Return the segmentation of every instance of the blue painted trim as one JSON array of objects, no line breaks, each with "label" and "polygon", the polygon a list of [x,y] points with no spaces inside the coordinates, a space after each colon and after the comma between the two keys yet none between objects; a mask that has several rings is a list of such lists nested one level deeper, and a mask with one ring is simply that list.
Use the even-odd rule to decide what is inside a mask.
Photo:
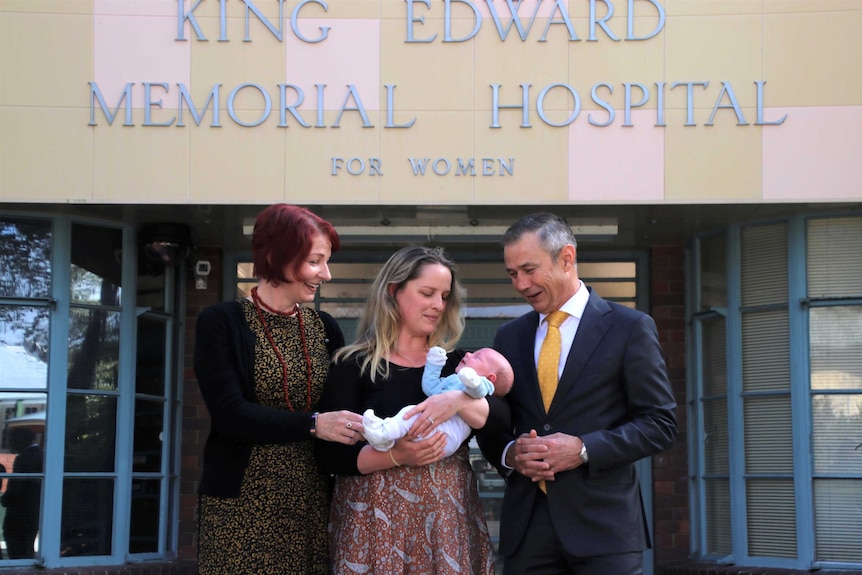
[{"label": "blue painted trim", "polygon": [[788,245],[788,279],[790,363],[791,412],[793,433],[792,442],[793,449],[794,491],[796,506],[797,540],[797,565],[812,566],[815,558],[813,485],[810,480],[813,469],[811,437],[812,439],[811,399],[808,391],[809,357],[809,337],[808,310],[800,303],[807,295],[806,219],[798,216],[790,219]]},{"label": "blue painted trim", "polygon": [[748,530],[746,518],[746,487],[744,479],[744,406],[742,397],[743,381],[742,358],[742,318],[739,310],[741,302],[741,228],[737,224],[728,228],[727,292],[727,301],[728,312],[726,329],[728,412],[729,480],[731,514],[732,552],[729,558],[736,563],[748,555]]},{"label": "blue painted trim", "polygon": [[60,216],[53,219],[52,274],[52,297],[57,303],[50,316],[51,330],[50,334],[48,395],[45,434],[45,475],[42,512],[42,520],[40,526],[40,553],[43,566],[50,567],[57,565],[59,557],[61,513],[62,508],[66,399],[66,380],[68,369],[68,340],[70,303],[69,288],[71,280],[70,262],[71,258],[71,222],[69,218]]}]

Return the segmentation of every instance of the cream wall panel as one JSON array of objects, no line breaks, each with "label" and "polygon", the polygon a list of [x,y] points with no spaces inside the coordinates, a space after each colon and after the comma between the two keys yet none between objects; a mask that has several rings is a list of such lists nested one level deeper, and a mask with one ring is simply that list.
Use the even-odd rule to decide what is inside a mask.
[{"label": "cream wall panel", "polygon": [[[709,111],[697,111],[694,116],[700,128],[684,127],[685,111],[668,111],[669,123],[665,136],[666,147],[665,158],[665,201],[675,203],[683,202],[706,203],[726,201],[739,202],[761,202],[761,185],[762,129],[770,129],[756,126],[739,127],[728,122],[709,127],[702,126],[708,119]],[[745,115],[754,115],[755,111],[745,109]]]},{"label": "cream wall panel", "polygon": [[477,171],[479,158],[507,159],[514,158],[514,177],[502,172],[498,161],[493,162],[495,175],[477,177],[475,183],[475,201],[484,204],[509,203],[530,204],[567,202],[569,185],[567,168],[568,148],[568,130],[564,128],[554,128],[544,125],[528,129],[521,129],[514,125],[491,131],[480,116],[476,117],[476,145]]},{"label": "cream wall panel", "polygon": [[27,106],[88,107],[87,82],[93,78],[93,18],[89,15],[41,13],[16,13],[6,12],[0,19],[0,106]]},{"label": "cream wall panel", "polygon": [[[405,20],[407,9],[406,0],[379,0],[381,8],[381,17],[387,19]],[[414,17],[443,18],[444,8],[443,2],[432,0],[430,8],[426,6],[419,0],[414,0]],[[589,11],[589,3],[582,0],[570,0],[566,3],[571,16],[587,17]],[[528,18],[536,7],[538,0],[520,0],[521,6],[518,10],[523,19]],[[468,18],[472,15],[472,11],[461,3],[455,1],[452,5],[453,17]],[[503,21],[510,17],[505,0],[493,0],[495,6]],[[553,0],[542,0],[539,10],[539,17],[546,18],[554,4]],[[489,11],[485,6],[486,0],[469,0],[479,8],[482,15],[488,15]]]},{"label": "cream wall panel", "polygon": [[93,0],[0,0],[0,10],[7,12],[49,13],[60,14],[93,14]]},{"label": "cream wall panel", "polygon": [[[473,109],[473,75],[474,59],[472,42],[459,43],[405,44],[403,24],[385,19],[381,24],[380,55],[381,60],[380,71],[381,83],[397,85],[394,96],[400,109],[435,111],[464,111]],[[442,21],[434,21],[434,29],[442,30]],[[385,98],[385,92],[381,87],[381,98]]]},{"label": "cream wall panel", "polygon": [[[751,14],[762,14],[764,3],[774,2],[776,0],[665,0],[664,5],[667,17],[688,16],[730,15]],[[805,0],[809,5],[811,0]]]},{"label": "cream wall panel", "polygon": [[814,12],[823,12],[853,10],[862,10],[862,0],[763,0],[763,8],[765,13]]},{"label": "cream wall panel", "polygon": [[[491,84],[500,85],[500,103],[511,105],[522,101],[521,84],[529,84],[532,108],[539,93],[547,86],[554,83],[568,83],[569,44],[565,27],[553,26],[549,31],[545,43],[537,40],[542,37],[544,23],[537,20],[530,31],[527,41],[522,41],[513,27],[505,41],[501,41],[496,32],[490,33],[490,22],[488,33],[482,34],[475,40],[476,61],[484,63],[476,67],[474,74],[475,110],[490,110],[493,105]],[[543,102],[546,109],[570,109],[569,98],[561,97],[562,92],[555,92]]]},{"label": "cream wall panel", "polygon": [[[105,125],[93,129],[93,200],[99,202],[116,203],[134,196],[136,203],[171,203],[189,201],[189,143],[191,132],[187,129],[178,129],[172,126],[131,129],[110,128]],[[144,110],[137,110],[133,112],[134,123],[140,127],[143,123]],[[167,121],[169,113],[164,111],[153,115],[153,121]]]},{"label": "cream wall panel", "polygon": [[70,201],[92,201],[92,176],[93,148],[92,131],[82,119],[81,111],[74,109],[44,109],[25,107],[0,108],[0,200],[29,202],[36,201],[51,201],[64,203]]},{"label": "cream wall panel", "polygon": [[284,200],[285,169],[284,165],[285,137],[283,130],[262,128],[251,129],[238,126],[232,122],[228,122],[221,128],[196,128],[191,131],[190,156],[191,165],[189,199],[194,202],[209,203],[269,203]]},{"label": "cream wall panel", "polygon": [[[285,167],[284,201],[306,203],[377,203],[382,176],[371,175],[371,158],[381,158],[378,128],[361,128],[356,118],[347,118],[343,128],[304,128],[293,126],[285,130],[286,146],[284,161]],[[325,112],[324,121],[327,126],[334,124],[337,115],[335,111]],[[353,177],[348,171],[347,164],[354,158],[359,158],[350,165],[355,172],[359,172],[360,162],[364,164],[364,172]],[[331,175],[334,158],[342,158],[343,162],[335,177]],[[369,112],[369,118],[377,126],[383,120],[378,112]],[[388,177],[388,170],[392,162],[387,158],[382,158],[384,177]]]},{"label": "cream wall panel", "polygon": [[778,107],[842,105],[862,105],[862,8],[854,11],[782,14],[768,14],[764,18],[763,78],[769,82],[770,94],[769,105]]},{"label": "cream wall panel", "polygon": [[753,81],[762,78],[762,64],[760,50],[762,42],[762,17],[758,15],[730,15],[717,17],[681,17],[673,20],[673,25],[668,25],[666,33],[667,66],[666,71],[668,94],[666,101],[668,108],[687,108],[687,96],[685,87],[670,89],[673,82],[682,81],[711,81],[706,89],[696,88],[695,107],[712,107],[721,92],[723,82],[729,82],[740,106],[755,107],[757,103],[756,92]]},{"label": "cream wall panel", "polygon": [[[457,175],[458,169],[457,159],[461,158],[466,162],[478,154],[474,144],[473,112],[425,112],[409,130],[388,129],[381,132],[380,143],[381,157],[384,161],[385,177],[380,180],[380,201],[388,203],[412,204],[465,203],[473,201],[473,189],[480,176]],[[413,157],[417,163],[427,160],[425,175],[415,175],[409,160]],[[444,173],[447,160],[449,164],[449,174],[436,175],[433,168],[436,164],[439,172]]]},{"label": "cream wall panel", "polygon": [[[222,109],[226,107],[230,92],[242,83],[253,83],[261,85],[277,103],[278,92],[277,85],[284,82],[285,65],[285,44],[279,41],[261,24],[250,26],[251,42],[243,42],[245,24],[243,18],[227,18],[228,42],[218,42],[219,22],[218,18],[197,18],[208,39],[206,42],[191,39],[191,93],[195,102],[204,102],[215,84],[221,83]],[[264,100],[260,93],[253,89],[243,89],[238,94],[234,104],[237,109],[260,110],[264,108]]]},{"label": "cream wall panel", "polygon": [[[583,110],[596,110],[602,108],[591,99],[591,90],[599,83],[609,84],[612,88],[612,94],[605,87],[597,88],[597,96],[618,110],[624,108],[625,98],[625,91],[623,83],[639,83],[647,86],[651,93],[647,106],[654,106],[656,83],[665,79],[665,31],[661,31],[658,35],[647,41],[623,41],[616,42],[605,36],[598,36],[597,42],[583,41],[569,44],[569,83],[578,88]],[[658,25],[658,18],[636,18],[635,33],[641,35],[647,34]],[[622,39],[626,35],[625,21],[615,27],[620,30],[611,29]],[[579,29],[588,29],[587,25]]]}]

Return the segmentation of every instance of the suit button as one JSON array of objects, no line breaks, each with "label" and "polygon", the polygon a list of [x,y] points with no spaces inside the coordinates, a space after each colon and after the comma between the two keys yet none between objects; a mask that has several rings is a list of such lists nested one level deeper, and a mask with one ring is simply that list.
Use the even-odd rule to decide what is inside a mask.
[{"label": "suit button", "polygon": [[549,424],[545,424],[543,427],[543,430],[546,431],[550,431],[551,427]]}]

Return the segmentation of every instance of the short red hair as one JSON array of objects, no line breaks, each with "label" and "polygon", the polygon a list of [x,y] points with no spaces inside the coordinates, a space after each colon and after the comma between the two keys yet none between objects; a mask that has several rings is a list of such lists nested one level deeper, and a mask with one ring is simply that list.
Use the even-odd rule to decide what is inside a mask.
[{"label": "short red hair", "polygon": [[288,204],[281,203],[269,206],[259,213],[256,219],[251,244],[253,255],[253,275],[276,285],[283,282],[290,283],[284,276],[284,270],[289,265],[295,275],[311,250],[313,236],[319,233],[328,238],[333,255],[340,247],[340,239],[332,224],[305,208]]}]

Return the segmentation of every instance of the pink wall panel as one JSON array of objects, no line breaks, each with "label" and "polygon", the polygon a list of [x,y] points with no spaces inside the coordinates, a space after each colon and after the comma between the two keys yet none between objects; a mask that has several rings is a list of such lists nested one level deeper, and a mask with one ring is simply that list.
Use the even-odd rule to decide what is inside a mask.
[{"label": "pink wall panel", "polygon": [[178,11],[176,0],[94,0],[94,14],[99,15],[124,15],[147,16],[173,16],[175,19]]},{"label": "pink wall panel", "polygon": [[[386,92],[380,84],[380,22],[375,20],[302,19],[299,24],[301,33],[309,38],[318,38],[321,34],[319,27],[330,26],[329,35],[324,41],[316,43],[303,42],[292,33],[285,34],[286,60],[286,83],[300,86],[306,97],[300,109],[316,108],[316,84],[326,84],[324,106],[328,110],[336,110],[341,107],[347,94],[347,84],[354,84],[366,110],[380,110],[380,94]],[[347,106],[355,105],[352,99]],[[286,30],[291,25],[287,21]]]},{"label": "pink wall panel", "polygon": [[779,129],[763,129],[763,199],[768,201],[799,200],[821,201],[847,199],[862,200],[862,106],[820,107],[768,109],[765,114],[767,118],[778,118],[788,113],[787,120]]},{"label": "pink wall panel", "polygon": [[[133,82],[132,99],[134,108],[144,108],[144,95],[143,82],[168,83],[168,93],[159,87],[152,88],[152,101],[161,99],[164,108],[176,109],[178,94],[177,83],[183,83],[190,88],[190,42],[177,42],[177,16],[100,15],[98,10],[105,2],[97,1],[94,23],[94,78],[109,107],[115,107],[126,83]],[[141,0],[137,2],[120,2],[126,9],[165,8],[162,2]]]},{"label": "pink wall panel", "polygon": [[[573,201],[595,202],[610,201],[650,202],[664,200],[664,128],[654,127],[655,112],[633,110],[632,116],[633,127],[622,127],[622,113],[618,115],[613,125],[605,127],[591,126],[582,116],[569,128],[569,199]],[[589,110],[580,112],[588,115]]]}]

